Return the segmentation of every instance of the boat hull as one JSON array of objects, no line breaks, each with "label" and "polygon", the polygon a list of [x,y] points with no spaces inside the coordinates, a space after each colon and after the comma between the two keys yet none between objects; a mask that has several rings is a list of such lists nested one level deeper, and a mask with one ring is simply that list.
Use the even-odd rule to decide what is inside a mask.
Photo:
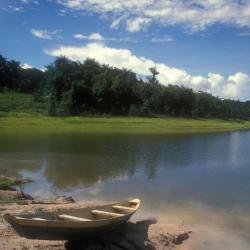
[{"label": "boat hull", "polygon": [[127,222],[131,216],[131,215],[127,217],[112,223],[106,223],[102,225],[96,226],[90,226],[85,224],[81,226],[77,225],[77,228],[74,222],[65,226],[59,224],[51,226],[39,225],[24,225],[17,223],[13,220],[7,220],[12,226],[17,233],[21,236],[29,239],[52,240],[80,240],[89,238],[99,236],[117,229]]},{"label": "boat hull", "polygon": [[[48,214],[49,215],[35,214],[40,218],[34,218],[34,215],[21,215],[22,217],[9,214],[5,214],[4,217],[17,233],[21,236],[29,239],[50,240],[75,240],[75,241],[89,238],[99,236],[116,229],[124,225],[137,210],[140,203],[138,199],[138,204],[134,205],[132,209],[127,207],[130,202],[112,204],[110,205],[95,207],[95,209],[91,208],[83,209],[73,212],[68,215]],[[125,204],[127,210],[124,214],[116,213],[118,208],[125,208],[120,206]],[[113,216],[110,218],[106,218],[106,216]],[[72,221],[72,218],[79,221]],[[61,215],[64,219],[60,219]],[[95,210],[97,209],[103,209],[101,210]]]}]

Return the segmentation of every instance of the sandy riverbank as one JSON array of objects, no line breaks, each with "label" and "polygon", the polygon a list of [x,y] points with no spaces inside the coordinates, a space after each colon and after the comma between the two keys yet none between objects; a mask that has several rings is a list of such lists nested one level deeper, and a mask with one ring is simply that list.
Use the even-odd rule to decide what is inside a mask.
[{"label": "sandy riverbank", "polygon": [[51,250],[64,249],[72,250],[79,249],[99,249],[135,250],[144,249],[164,249],[168,250],[173,249],[184,249],[187,240],[191,234],[186,232],[180,231],[177,226],[170,224],[162,224],[154,219],[150,219],[146,218],[143,220],[135,222],[135,221],[130,222],[119,231],[114,232],[97,239],[77,243],[73,242],[55,241],[28,240],[17,235],[3,218],[5,212],[16,214],[23,213],[35,213],[38,211],[55,211],[76,209],[82,207],[91,206],[95,204],[91,203],[64,203],[69,201],[62,199],[57,199],[56,201],[46,202],[48,204],[34,204],[40,201],[22,201],[22,205],[16,203],[10,204],[0,205],[0,214],[1,218],[0,223],[0,245],[2,250],[19,249],[53,249]]}]

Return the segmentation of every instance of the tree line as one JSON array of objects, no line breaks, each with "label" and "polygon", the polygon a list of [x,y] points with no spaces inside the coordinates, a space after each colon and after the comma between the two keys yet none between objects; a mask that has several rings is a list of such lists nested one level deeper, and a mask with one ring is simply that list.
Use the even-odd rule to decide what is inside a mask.
[{"label": "tree line", "polygon": [[44,82],[45,78],[45,73],[40,70],[33,68],[28,68],[26,69],[22,68],[20,62],[13,60],[8,60],[1,55],[0,56],[0,91],[9,90],[17,91],[25,93],[32,93],[41,87],[41,83]]},{"label": "tree line", "polygon": [[158,73],[155,67],[149,69],[150,76],[143,80],[138,78],[134,72],[126,69],[120,69],[99,63],[92,59],[86,59],[83,63],[72,61],[64,57],[56,58],[53,63],[49,64],[44,71],[33,68],[23,69],[18,61],[8,60],[0,55],[0,91],[15,91],[27,93],[32,93],[36,102],[41,102],[46,104],[46,113],[54,116],[87,115],[93,114],[98,115],[105,115],[156,116],[160,115],[169,116],[176,116],[200,118],[243,119],[250,119],[250,101],[243,102],[238,100],[221,99],[205,92],[196,92],[189,88],[182,86],[172,85],[164,86],[158,82],[157,77]]}]

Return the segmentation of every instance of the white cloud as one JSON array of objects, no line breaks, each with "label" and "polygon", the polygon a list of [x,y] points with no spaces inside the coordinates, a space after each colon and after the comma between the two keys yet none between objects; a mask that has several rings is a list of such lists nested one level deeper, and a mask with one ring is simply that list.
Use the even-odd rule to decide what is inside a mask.
[{"label": "white cloud", "polygon": [[30,2],[30,0],[21,0],[19,1],[25,4],[31,3]]},{"label": "white cloud", "polygon": [[26,63],[24,63],[20,65],[22,67],[20,68],[26,69],[30,69],[34,67]]},{"label": "white cloud", "polygon": [[125,0],[57,0],[58,3],[71,10],[82,11],[89,13],[108,14],[107,16],[112,18],[111,28],[116,28],[122,21],[126,23],[128,31],[135,32],[146,27],[152,23],[159,23],[167,26],[172,25],[181,25],[187,28],[193,32],[203,30],[216,23],[229,25],[233,25],[237,27],[250,27],[250,0],[167,0]]},{"label": "white cloud", "polygon": [[79,39],[84,39],[98,41],[103,41],[104,39],[101,34],[97,33],[91,33],[91,34],[87,36],[85,35],[80,34],[76,34],[75,33],[74,38]]},{"label": "white cloud", "polygon": [[66,56],[72,60],[81,61],[85,60],[87,58],[93,58],[101,63],[108,64],[115,67],[129,69],[140,75],[148,75],[150,67],[156,66],[159,72],[158,79],[164,85],[172,84],[183,85],[192,88],[197,91],[206,91],[220,97],[224,98],[241,99],[243,100],[250,99],[250,80],[249,76],[241,72],[238,72],[233,75],[226,77],[219,74],[210,73],[206,76],[196,75],[192,75],[182,69],[171,67],[165,64],[157,63],[149,59],[142,57],[135,56],[129,49],[120,49],[109,47],[103,44],[97,43],[90,43],[81,47],[61,46],[53,50],[45,50],[45,53],[52,56]]},{"label": "white cloud", "polygon": [[150,25],[151,19],[143,17],[136,17],[138,18],[128,20],[127,23],[127,30],[131,32],[136,32],[142,29],[143,28],[145,28]]},{"label": "white cloud", "polygon": [[60,9],[58,15],[61,16],[66,16],[67,12],[65,9]]},{"label": "white cloud", "polygon": [[0,9],[1,10],[7,11],[18,12],[23,12],[23,7],[21,6],[13,5],[9,5]]},{"label": "white cloud", "polygon": [[250,95],[249,93],[250,89],[250,79],[248,75],[240,72],[239,72],[234,75],[229,76],[228,78],[228,82],[223,88],[222,92],[224,96],[227,96],[231,98],[240,97],[243,99],[250,99],[249,97]]},{"label": "white cloud", "polygon": [[122,16],[113,20],[111,26],[109,26],[113,29],[119,28],[118,27],[122,20],[126,19],[126,16]]},{"label": "white cloud", "polygon": [[77,33],[78,34],[74,34],[74,38],[84,40],[96,41],[100,42],[101,41],[121,41],[119,42],[126,41],[132,41],[128,38],[120,38],[108,37],[104,37],[99,33],[92,33],[89,35],[85,35]]},{"label": "white cloud", "polygon": [[19,0],[21,3],[26,4],[30,4],[30,3],[34,4],[39,5],[39,1],[37,0]]},{"label": "white cloud", "polygon": [[166,35],[163,37],[155,37],[151,39],[151,42],[157,43],[168,42],[172,42],[175,40],[170,36]]},{"label": "white cloud", "polygon": [[89,37],[78,33],[76,34],[74,34],[74,38],[79,39],[89,39]]},{"label": "white cloud", "polygon": [[41,70],[43,72],[45,72],[47,69],[43,67],[43,68],[38,69]]},{"label": "white cloud", "polygon": [[98,33],[91,33],[90,37],[90,41],[91,40],[101,41],[104,40],[102,36],[103,35],[101,35]]},{"label": "white cloud", "polygon": [[44,39],[51,40],[55,38],[60,38],[59,34],[63,31],[58,29],[53,31],[41,30],[35,29],[31,29],[31,31],[32,35],[38,38]]},{"label": "white cloud", "polygon": [[38,5],[39,5],[39,1],[37,0],[16,0],[2,1],[0,0],[0,11],[4,11],[19,12],[24,12],[24,7],[29,4]]}]

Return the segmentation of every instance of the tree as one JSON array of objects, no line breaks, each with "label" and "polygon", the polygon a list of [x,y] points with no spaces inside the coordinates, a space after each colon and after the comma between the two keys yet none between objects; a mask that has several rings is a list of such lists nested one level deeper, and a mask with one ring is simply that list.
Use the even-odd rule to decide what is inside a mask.
[{"label": "tree", "polygon": [[20,69],[21,71],[20,63],[16,61],[12,60],[8,61],[7,59],[0,55],[0,90],[5,89],[3,88],[12,89],[14,90],[17,89],[17,85],[20,79]]},{"label": "tree", "polygon": [[172,85],[165,86],[161,85],[157,79],[159,73],[155,67],[150,68],[151,76],[148,77],[148,81],[139,80],[134,72],[126,69],[121,69],[107,65],[103,65],[92,59],[86,59],[83,63],[71,61],[65,57],[56,58],[54,62],[48,65],[45,72],[35,69],[22,69],[19,62],[13,60],[9,60],[0,55],[0,90],[11,90],[32,93],[36,102],[42,102],[43,107],[47,107],[47,113],[51,115],[64,115],[102,114],[123,115],[163,115],[212,118],[232,119],[250,119],[250,101],[243,102],[236,100],[221,99],[204,92],[195,92],[191,89],[182,86]]},{"label": "tree", "polygon": [[155,84],[159,84],[159,82],[156,77],[158,77],[156,76],[160,74],[159,73],[157,70],[156,66],[149,68],[150,73],[151,71],[151,76],[149,76],[149,83],[157,85]]},{"label": "tree", "polygon": [[45,80],[45,73],[40,70],[33,68],[30,68],[26,69],[21,69],[20,74],[21,78],[18,84],[18,87],[21,92],[30,93],[34,93],[34,91],[39,90],[43,81]]}]

